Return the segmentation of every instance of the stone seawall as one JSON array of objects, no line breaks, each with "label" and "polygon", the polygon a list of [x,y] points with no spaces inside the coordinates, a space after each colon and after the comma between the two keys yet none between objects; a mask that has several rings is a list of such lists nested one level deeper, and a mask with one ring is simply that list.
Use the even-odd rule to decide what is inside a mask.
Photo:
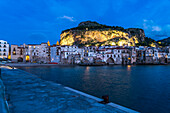
[{"label": "stone seawall", "polygon": [[8,104],[5,98],[5,87],[1,79],[1,68],[0,71],[0,113],[9,113],[9,111]]}]

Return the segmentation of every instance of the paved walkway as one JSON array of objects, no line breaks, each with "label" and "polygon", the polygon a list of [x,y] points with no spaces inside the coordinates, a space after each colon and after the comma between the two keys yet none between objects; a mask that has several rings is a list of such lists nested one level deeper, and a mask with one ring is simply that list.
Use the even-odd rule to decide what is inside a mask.
[{"label": "paved walkway", "polygon": [[[118,109],[120,106],[117,106],[118,108],[114,107],[110,105],[104,105],[97,102],[96,100],[102,100],[95,97],[80,92],[70,88],[65,87],[59,84],[54,83],[49,81],[45,81],[35,76],[21,70],[17,69],[4,69],[3,67],[2,72],[2,79],[6,88],[6,95],[11,113],[126,113],[125,111]],[[126,110],[129,112],[135,112],[135,111],[128,109]],[[90,99],[93,98],[95,99]]]}]

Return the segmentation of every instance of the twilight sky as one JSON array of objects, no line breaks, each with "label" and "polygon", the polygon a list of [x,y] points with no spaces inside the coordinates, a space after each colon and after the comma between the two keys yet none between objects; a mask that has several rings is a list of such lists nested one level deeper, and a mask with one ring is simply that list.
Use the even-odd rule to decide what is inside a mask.
[{"label": "twilight sky", "polygon": [[169,8],[170,4],[170,0],[0,0],[0,39],[7,40],[10,44],[37,43],[46,42],[49,40],[53,45],[58,40],[59,42],[61,31],[72,27],[76,27],[80,22],[89,20],[98,22],[99,23],[112,26],[121,26],[125,28],[140,28],[144,29],[146,36],[150,37],[156,40],[164,38],[170,36],[170,12]]}]

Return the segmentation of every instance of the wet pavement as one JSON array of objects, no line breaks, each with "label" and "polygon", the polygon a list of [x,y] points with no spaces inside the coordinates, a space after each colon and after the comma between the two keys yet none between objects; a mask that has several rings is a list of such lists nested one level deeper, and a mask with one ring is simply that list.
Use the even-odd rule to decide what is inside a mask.
[{"label": "wet pavement", "polygon": [[36,76],[21,70],[17,69],[8,69],[2,68],[2,79],[6,89],[6,96],[10,110],[11,113],[118,113],[135,112],[135,111],[128,109],[124,111],[123,109],[118,109],[122,107],[118,106],[116,107],[112,107],[112,103],[109,104],[111,105],[97,103],[100,99],[81,92],[75,90],[64,86],[59,84],[54,83],[50,81],[45,81],[37,77]]}]

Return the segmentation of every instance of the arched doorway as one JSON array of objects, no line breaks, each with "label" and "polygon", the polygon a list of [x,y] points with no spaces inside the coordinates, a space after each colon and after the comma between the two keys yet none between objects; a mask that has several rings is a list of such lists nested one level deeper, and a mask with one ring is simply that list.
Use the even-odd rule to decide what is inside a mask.
[{"label": "arched doorway", "polygon": [[23,62],[23,58],[21,57],[20,57],[16,60],[19,62]]},{"label": "arched doorway", "polygon": [[110,59],[109,57],[106,61],[107,64],[114,64],[114,59],[110,57]]},{"label": "arched doorway", "polygon": [[29,62],[30,58],[29,55],[26,55],[26,59],[25,57],[26,62]]}]

